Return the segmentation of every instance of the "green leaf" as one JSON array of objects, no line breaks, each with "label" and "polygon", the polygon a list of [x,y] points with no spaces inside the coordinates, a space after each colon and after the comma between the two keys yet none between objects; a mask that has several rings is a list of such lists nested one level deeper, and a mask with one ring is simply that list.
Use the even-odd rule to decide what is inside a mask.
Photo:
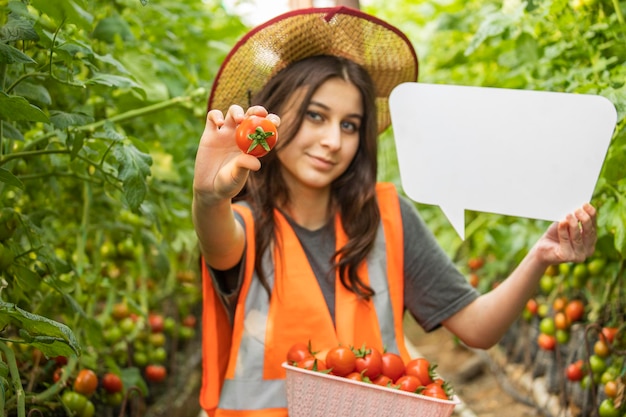
[{"label": "green leaf", "polygon": [[52,1],[48,0],[31,0],[31,3],[34,8],[44,13],[59,23],[62,22],[66,24],[74,24],[86,30],[91,30],[91,25],[93,21],[93,16],[73,1],[71,0]]},{"label": "green leaf", "polygon": [[27,292],[38,290],[41,278],[41,277],[30,269],[19,264],[15,264],[11,266],[11,271],[15,278],[16,283]]},{"label": "green leaf", "polygon": [[0,121],[0,122],[2,129],[2,133],[4,138],[12,139],[22,141],[24,140],[24,136],[23,136],[22,132],[15,128],[12,123],[11,123]]},{"label": "green leaf", "polygon": [[7,43],[22,40],[39,41],[39,36],[35,30],[31,21],[23,19],[18,19],[10,18],[13,16],[9,14],[9,19],[5,25],[0,28],[0,40]]},{"label": "green leaf", "polygon": [[5,169],[0,167],[0,182],[6,183],[7,184],[18,188],[23,190],[24,189],[24,185],[21,180],[14,175],[9,171]]},{"label": "green leaf", "polygon": [[131,143],[128,143],[123,146],[118,146],[114,148],[114,154],[119,164],[118,168],[119,178],[123,184],[124,195],[129,206],[132,210],[137,210],[145,198],[148,188],[146,179],[151,174],[150,167],[152,164],[152,159],[150,155],[141,151]]},{"label": "green leaf", "polygon": [[3,92],[0,92],[0,118],[10,120],[15,120],[43,122],[48,122],[49,119],[41,109],[29,103],[25,98],[18,96],[10,96]]},{"label": "green leaf", "polygon": [[49,92],[47,88],[42,85],[32,83],[27,81],[19,83],[13,91],[17,95],[22,96],[31,102],[34,102],[40,105],[49,106],[52,102],[51,97]]},{"label": "green leaf", "polygon": [[21,63],[26,64],[32,64],[37,62],[19,50],[10,45],[4,43],[0,43],[0,63],[5,64]]},{"label": "green leaf", "polygon": [[130,78],[117,75],[109,74],[99,74],[91,78],[85,84],[95,84],[102,85],[110,87],[127,88],[141,88],[138,84]]},{"label": "green leaf", "polygon": [[10,324],[14,325],[19,329],[19,333],[25,342],[41,350],[47,357],[66,356],[80,355],[81,351],[80,347],[71,329],[64,324],[39,315],[28,312],[11,303],[0,301],[0,328],[3,328]]},{"label": "green leaf", "polygon": [[132,32],[127,22],[119,16],[114,16],[105,18],[98,22],[92,34],[93,38],[109,43],[114,43],[116,36],[125,41],[130,41],[134,39]]},{"label": "green leaf", "polygon": [[56,110],[50,111],[50,121],[56,128],[61,129],[65,129],[69,127],[76,126],[80,126],[85,125],[94,121],[92,116],[79,113],[69,113]]}]

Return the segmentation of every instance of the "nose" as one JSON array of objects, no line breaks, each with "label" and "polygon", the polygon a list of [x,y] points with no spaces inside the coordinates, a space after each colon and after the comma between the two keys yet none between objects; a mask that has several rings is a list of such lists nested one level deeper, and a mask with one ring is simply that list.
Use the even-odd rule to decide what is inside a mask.
[{"label": "nose", "polygon": [[342,135],[341,126],[332,124],[334,125],[329,125],[327,129],[324,129],[324,132],[322,132],[322,138],[320,142],[323,146],[335,151],[341,148],[342,139]]}]

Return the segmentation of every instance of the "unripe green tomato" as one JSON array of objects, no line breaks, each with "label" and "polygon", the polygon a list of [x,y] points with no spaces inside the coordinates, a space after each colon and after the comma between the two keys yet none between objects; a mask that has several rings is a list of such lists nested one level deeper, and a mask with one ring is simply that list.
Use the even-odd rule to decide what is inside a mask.
[{"label": "unripe green tomato", "polygon": [[83,410],[79,417],[93,417],[95,414],[95,407],[93,403],[89,400],[88,399]]},{"label": "unripe green tomato", "polygon": [[589,357],[589,364],[593,374],[599,376],[606,370],[607,366],[605,359],[604,359],[597,355],[594,354]]},{"label": "unripe green tomato", "polygon": [[586,279],[588,275],[588,269],[586,264],[582,263],[578,263],[574,265],[573,272],[573,277],[582,279]]},{"label": "unripe green tomato", "polygon": [[569,330],[559,329],[557,329],[555,333],[555,338],[556,336],[557,343],[563,345],[568,343],[570,339],[570,334]]},{"label": "unripe green tomato", "polygon": [[538,316],[542,318],[544,318],[548,316],[550,309],[549,305],[545,303],[541,303],[538,307],[537,312]]},{"label": "unripe green tomato", "polygon": [[614,403],[612,399],[604,399],[601,403],[598,409],[598,413],[600,417],[620,417],[620,411],[616,408]]},{"label": "unripe green tomato", "polygon": [[554,278],[548,275],[543,275],[540,279],[539,285],[541,290],[544,294],[550,294],[554,288],[555,287]]},{"label": "unripe green tomato", "polygon": [[179,329],[179,338],[182,340],[188,340],[192,339],[195,335],[196,332],[194,328],[183,326],[182,325]]},{"label": "unripe green tomato", "polygon": [[589,275],[594,276],[599,276],[604,269],[606,264],[606,260],[602,258],[596,258],[589,261],[588,266],[588,271]]},{"label": "unripe green tomato", "polygon": [[558,268],[559,270],[559,274],[562,276],[568,276],[571,271],[571,264],[569,263],[561,263]]},{"label": "unripe green tomato", "polygon": [[551,317],[545,317],[540,321],[539,328],[540,332],[549,335],[555,335],[556,329],[555,323],[553,318]]},{"label": "unripe green tomato", "polygon": [[62,395],[61,400],[64,405],[78,416],[82,417],[83,410],[84,410],[88,401],[87,397],[83,395],[70,390],[66,390]]},{"label": "unripe green tomato", "polygon": [[156,347],[150,351],[148,357],[149,357],[149,361],[152,362],[160,364],[164,364],[166,362],[167,358],[167,352],[165,348],[163,347]]},{"label": "unripe green tomato", "polygon": [[135,366],[142,367],[147,365],[149,361],[149,359],[147,353],[143,352],[134,352],[133,357],[133,361]]},{"label": "unripe green tomato", "polygon": [[112,406],[120,406],[124,398],[124,394],[121,392],[117,392],[115,393],[106,393],[104,396],[104,401],[108,404]]},{"label": "unripe green tomato", "polygon": [[103,336],[106,343],[110,345],[113,345],[121,340],[123,336],[121,329],[117,326],[116,325],[112,325],[105,330]]},{"label": "unripe green tomato", "polygon": [[131,317],[127,317],[120,320],[119,325],[121,331],[124,335],[128,335],[132,333],[135,329],[136,326],[135,323]]}]

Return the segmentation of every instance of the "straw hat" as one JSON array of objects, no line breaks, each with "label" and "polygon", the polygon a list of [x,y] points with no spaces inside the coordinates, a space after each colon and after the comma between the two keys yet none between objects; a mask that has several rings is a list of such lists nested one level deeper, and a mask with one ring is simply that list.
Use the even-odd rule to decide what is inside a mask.
[{"label": "straw hat", "polygon": [[245,108],[249,103],[249,97],[255,94],[279,71],[291,63],[309,57],[319,55],[333,55],[351,59],[366,68],[376,85],[376,103],[378,111],[378,125],[380,133],[390,125],[388,98],[391,91],[400,83],[417,81],[418,63],[415,51],[410,41],[400,30],[381,20],[356,9],[343,7],[299,9],[282,14],[251,30],[236,44],[224,61],[215,79],[209,99],[209,109],[218,109],[225,112],[231,104],[238,104]]}]

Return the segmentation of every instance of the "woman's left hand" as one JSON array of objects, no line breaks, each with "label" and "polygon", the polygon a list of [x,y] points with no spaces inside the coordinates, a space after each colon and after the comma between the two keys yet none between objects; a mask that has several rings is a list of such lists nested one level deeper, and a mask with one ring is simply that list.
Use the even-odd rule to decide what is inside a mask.
[{"label": "woman's left hand", "polygon": [[596,209],[591,205],[587,203],[574,212],[569,214],[562,220],[551,225],[535,247],[540,260],[547,264],[557,264],[567,262],[582,262],[592,255],[595,249],[595,245],[597,240],[596,221]]}]

